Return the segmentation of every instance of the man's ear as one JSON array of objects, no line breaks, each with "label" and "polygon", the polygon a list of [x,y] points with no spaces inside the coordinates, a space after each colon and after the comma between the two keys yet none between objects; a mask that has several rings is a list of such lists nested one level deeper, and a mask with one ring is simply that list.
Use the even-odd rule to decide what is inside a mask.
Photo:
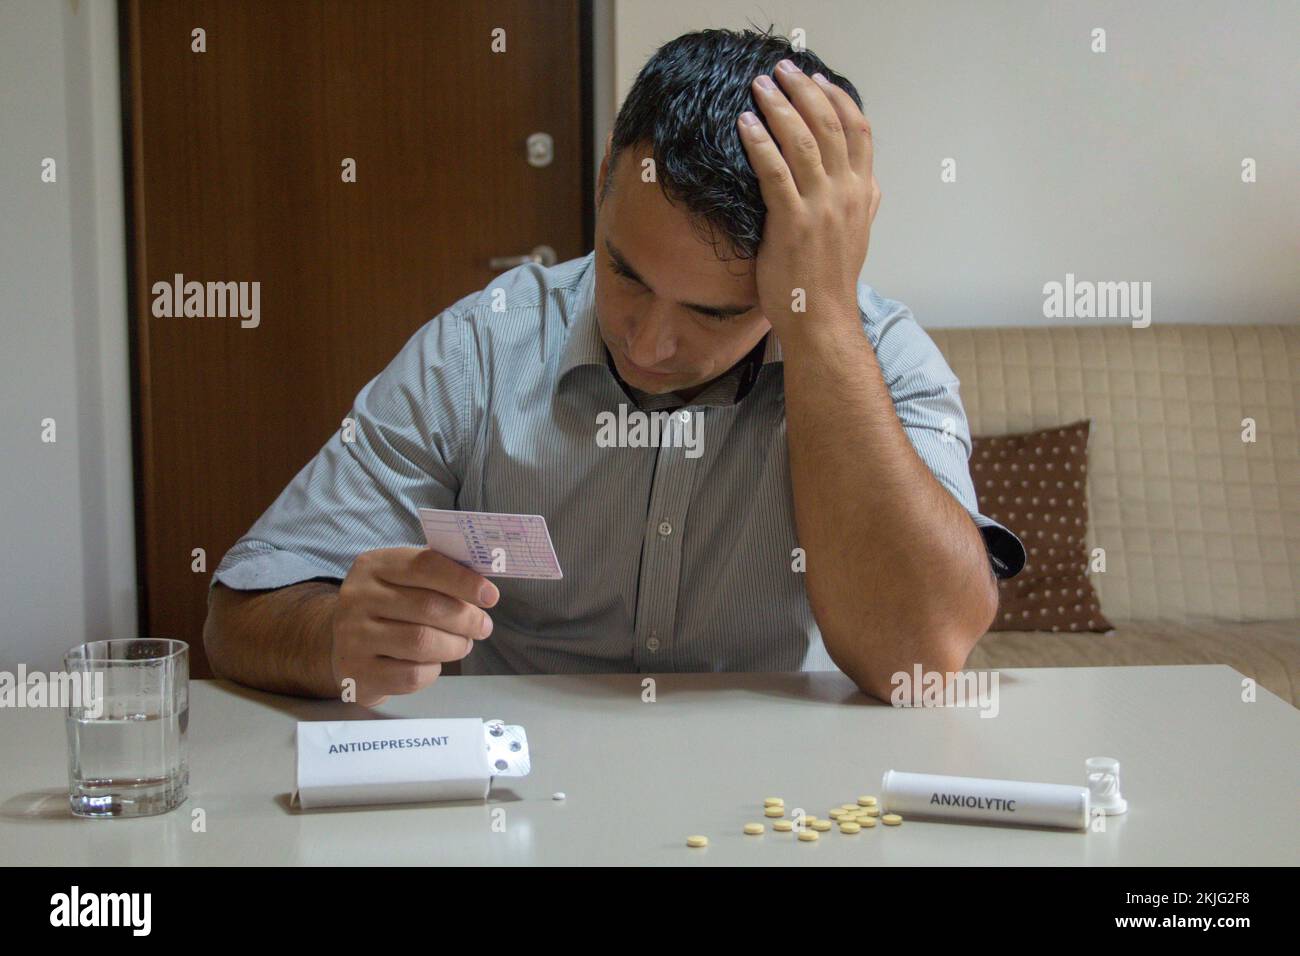
[{"label": "man's ear", "polygon": [[609,168],[610,154],[612,143],[612,131],[607,137],[605,148],[598,174],[596,185],[596,205],[600,206],[605,190],[606,182],[610,172]]}]

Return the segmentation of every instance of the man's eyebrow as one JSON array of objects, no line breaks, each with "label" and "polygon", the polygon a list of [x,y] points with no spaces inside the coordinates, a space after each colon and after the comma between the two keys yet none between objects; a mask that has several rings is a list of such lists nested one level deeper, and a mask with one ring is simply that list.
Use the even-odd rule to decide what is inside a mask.
[{"label": "man's eyebrow", "polygon": [[[685,302],[678,302],[679,305],[697,312],[720,317],[732,317],[744,314],[752,310],[756,306],[732,305],[716,306]],[[605,238],[605,245],[609,254],[620,271],[626,274],[649,290],[654,291],[609,240]]]}]

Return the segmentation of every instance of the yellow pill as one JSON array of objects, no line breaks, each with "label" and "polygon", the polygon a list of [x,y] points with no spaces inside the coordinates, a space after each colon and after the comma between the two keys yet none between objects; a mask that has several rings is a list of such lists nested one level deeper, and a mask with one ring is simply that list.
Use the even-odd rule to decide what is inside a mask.
[{"label": "yellow pill", "polygon": [[784,806],[784,800],[780,797],[766,797],[763,802],[764,806]]},{"label": "yellow pill", "polygon": [[861,828],[859,823],[851,821],[845,821],[840,823],[840,832],[847,834],[855,834],[859,832]]},{"label": "yellow pill", "polygon": [[772,824],[773,830],[779,832],[790,832],[793,828],[793,821],[782,819],[776,821]]},{"label": "yellow pill", "polygon": [[859,825],[864,828],[874,828],[877,824],[876,819],[872,817],[865,817],[858,821]]},{"label": "yellow pill", "polygon": [[813,830],[819,832],[825,832],[830,830],[833,824],[828,820],[817,820],[808,825]]},{"label": "yellow pill", "polygon": [[841,809],[845,811],[852,811],[858,809],[858,805],[855,803],[847,803],[843,805],[842,804]]},{"label": "yellow pill", "polygon": [[700,848],[708,846],[708,837],[701,835],[692,835],[687,838],[687,847]]},{"label": "yellow pill", "polygon": [[762,823],[748,823],[743,827],[745,835],[761,835],[766,831]]},{"label": "yellow pill", "polygon": [[802,842],[814,842],[819,839],[819,835],[816,831],[804,830],[798,833],[798,840]]},{"label": "yellow pill", "polygon": [[866,808],[864,812],[866,816],[873,817],[879,816],[881,812],[879,807],[874,806]]},{"label": "yellow pill", "polygon": [[880,819],[885,825],[894,826],[900,825],[903,821],[903,818],[897,814],[890,813],[885,815]]},{"label": "yellow pill", "polygon": [[874,796],[860,796],[857,802],[859,806],[866,807],[877,806],[877,798]]},{"label": "yellow pill", "polygon": [[784,808],[782,807],[772,806],[774,807],[767,807],[764,811],[766,817],[782,817],[784,814]]},{"label": "yellow pill", "polygon": [[848,812],[839,808],[828,811],[828,817],[832,820],[838,820]]}]

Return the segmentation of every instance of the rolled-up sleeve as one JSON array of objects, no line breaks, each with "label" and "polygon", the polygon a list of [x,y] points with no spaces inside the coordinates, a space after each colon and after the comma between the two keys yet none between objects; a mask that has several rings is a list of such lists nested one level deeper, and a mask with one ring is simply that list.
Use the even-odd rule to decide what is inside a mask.
[{"label": "rolled-up sleeve", "polygon": [[981,534],[994,574],[1000,578],[1011,578],[1023,568],[1027,556],[1023,544],[1013,532],[980,512],[969,468],[971,441],[967,419],[959,395],[959,381],[929,335],[921,328],[905,305],[883,297],[863,282],[857,292],[867,334],[873,345],[902,426],[922,461],[967,511]]},{"label": "rolled-up sleeve", "polygon": [[379,548],[422,545],[424,540],[417,513],[419,507],[454,509],[468,426],[466,325],[464,316],[449,309],[422,327],[377,377],[360,390],[347,417],[352,423],[339,429],[223,558],[212,579],[236,590],[274,589],[313,579],[344,579],[358,554]]}]

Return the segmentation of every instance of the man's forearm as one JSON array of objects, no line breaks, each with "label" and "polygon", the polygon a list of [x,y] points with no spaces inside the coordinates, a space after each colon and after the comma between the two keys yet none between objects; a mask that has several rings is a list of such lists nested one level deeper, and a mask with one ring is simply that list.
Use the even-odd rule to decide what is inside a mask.
[{"label": "man's forearm", "polygon": [[327,582],[305,582],[273,591],[241,592],[216,584],[211,595],[204,631],[205,650],[215,675],[267,691],[301,696],[334,697],[341,692],[335,684],[331,660],[332,618],[340,587]]},{"label": "man's forearm", "polygon": [[855,313],[851,315],[806,317],[805,333],[783,337],[787,435],[799,543],[807,555],[807,593],[828,651],[839,667],[867,692],[886,698],[891,674],[919,663],[928,670],[957,671],[996,613],[997,593],[980,534],[963,506],[940,484],[913,448],[898,418],[875,355]]}]

